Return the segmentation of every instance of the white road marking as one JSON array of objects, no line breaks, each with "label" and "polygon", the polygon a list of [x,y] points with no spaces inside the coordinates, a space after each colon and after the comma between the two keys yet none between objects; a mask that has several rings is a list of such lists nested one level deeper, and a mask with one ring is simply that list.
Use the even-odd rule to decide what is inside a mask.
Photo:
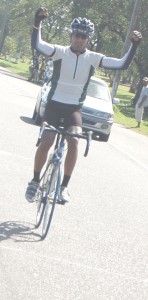
[{"label": "white road marking", "polygon": [[140,282],[144,284],[147,279],[148,278],[142,279],[136,278],[132,276],[127,276],[127,275],[116,272],[113,272],[107,269],[101,268],[97,268],[93,266],[85,265],[86,264],[75,263],[69,260],[59,259],[52,256],[52,257],[48,255],[49,256],[41,255],[37,254],[33,252],[29,252],[28,254],[28,250],[23,250],[18,248],[12,247],[0,246],[0,249],[10,250],[12,251],[26,253],[27,255],[30,254],[39,258],[40,259],[49,260],[49,259],[54,261],[57,262],[62,263],[66,265],[71,265],[79,268],[86,269],[93,271],[95,270],[104,273],[119,276],[119,277],[130,280],[137,282],[138,280],[138,284]]},{"label": "white road marking", "polygon": [[109,143],[109,145],[121,152],[132,160],[136,163],[143,168],[148,171],[148,167],[142,163],[133,156],[128,153],[121,148],[111,143]]}]

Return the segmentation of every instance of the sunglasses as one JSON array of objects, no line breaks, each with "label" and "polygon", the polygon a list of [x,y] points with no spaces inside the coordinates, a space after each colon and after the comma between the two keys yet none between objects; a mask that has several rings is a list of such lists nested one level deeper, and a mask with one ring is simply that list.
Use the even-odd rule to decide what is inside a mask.
[{"label": "sunglasses", "polygon": [[74,33],[72,34],[76,37],[74,38],[80,38],[86,40],[84,39],[88,39],[88,36],[86,34],[80,33]]}]

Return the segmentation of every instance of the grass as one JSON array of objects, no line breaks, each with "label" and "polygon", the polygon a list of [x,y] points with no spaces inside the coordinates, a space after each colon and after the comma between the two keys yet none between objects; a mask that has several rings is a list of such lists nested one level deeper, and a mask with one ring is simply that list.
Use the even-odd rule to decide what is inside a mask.
[{"label": "grass", "polygon": [[[132,103],[131,98],[134,97],[135,94],[134,94],[130,92],[129,91],[130,86],[126,85],[120,85],[119,84],[118,89],[116,96],[120,100],[120,104],[118,105],[113,105],[114,111],[114,122],[119,124],[134,131],[144,135],[148,135],[148,116],[145,112],[140,128],[136,128],[137,124],[136,120],[135,119],[135,108],[131,105]],[[101,74],[97,74],[98,76],[104,80],[109,84],[109,79]],[[111,92],[111,87],[110,90]]]},{"label": "grass", "polygon": [[12,61],[5,60],[1,58],[0,59],[0,66],[1,66],[8,69],[13,72],[20,75],[28,78],[29,74],[29,64],[30,66],[29,60],[25,60],[24,62],[19,61],[19,63],[17,63],[16,64],[15,59]]},{"label": "grass", "polygon": [[[116,97],[120,99],[120,104],[118,105],[113,105],[115,115],[114,120],[114,122],[124,126],[126,128],[128,128],[137,132],[144,135],[148,135],[148,119],[145,113],[144,118],[140,128],[136,128],[137,123],[136,122],[134,115],[135,110],[131,105],[131,98],[135,95],[129,92],[129,86],[125,85],[119,85],[118,90]],[[17,64],[15,61],[5,61],[4,59],[0,58],[0,66],[1,66],[10,70],[15,73],[28,78],[29,74],[29,66],[30,64],[29,60],[25,60],[24,62],[20,62],[20,60]],[[101,74],[97,73],[97,75],[108,83],[109,83],[109,79]]]},{"label": "grass", "polygon": [[135,131],[141,134],[148,135],[148,118],[146,112],[145,112],[143,117],[143,121],[140,128],[136,128],[137,124],[136,120],[135,119],[135,108],[130,104],[132,104],[131,99],[134,95],[134,94],[129,92],[129,86],[121,85],[119,85],[117,94],[117,98],[121,99],[120,100],[120,105],[116,106],[114,106],[115,116],[115,122],[124,126],[125,127]]}]

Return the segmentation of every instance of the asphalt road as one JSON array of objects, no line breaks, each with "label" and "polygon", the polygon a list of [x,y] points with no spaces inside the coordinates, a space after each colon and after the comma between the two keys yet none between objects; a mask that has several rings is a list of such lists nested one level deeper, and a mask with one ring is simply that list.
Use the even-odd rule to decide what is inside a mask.
[{"label": "asphalt road", "polygon": [[91,148],[88,157],[84,158],[84,142],[80,142],[79,160],[70,183],[71,203],[64,206],[57,205],[52,225],[49,234],[44,241],[40,241],[40,229],[35,229],[36,205],[27,203],[24,196],[27,183],[32,178],[32,173],[36,139],[39,131],[38,127],[33,125],[31,118],[35,104],[37,94],[40,87],[26,81],[22,78],[15,78],[11,74],[0,68],[0,167],[0,242],[0,299],[23,300],[119,300],[148,300],[148,294],[148,164],[148,138],[116,125],[112,129],[112,133],[108,143],[92,142]]}]

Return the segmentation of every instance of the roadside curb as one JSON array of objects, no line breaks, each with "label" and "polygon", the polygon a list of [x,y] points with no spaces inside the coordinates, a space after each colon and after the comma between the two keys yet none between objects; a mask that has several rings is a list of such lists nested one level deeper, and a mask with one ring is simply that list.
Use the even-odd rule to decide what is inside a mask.
[{"label": "roadside curb", "polygon": [[0,67],[0,73],[1,73],[8,76],[14,77],[20,79],[28,81],[26,80],[29,80],[25,77],[21,75],[14,73],[8,69],[1,66]]}]

